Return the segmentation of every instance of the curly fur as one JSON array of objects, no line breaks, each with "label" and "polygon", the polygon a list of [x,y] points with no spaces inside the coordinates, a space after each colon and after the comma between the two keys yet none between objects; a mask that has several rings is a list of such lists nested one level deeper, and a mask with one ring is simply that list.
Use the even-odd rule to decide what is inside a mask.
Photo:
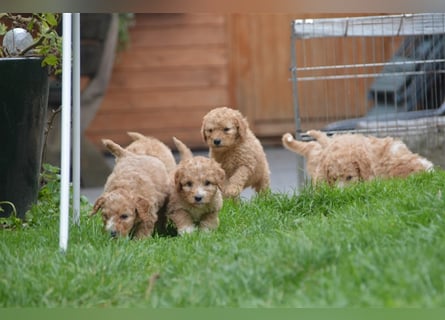
[{"label": "curly fur", "polygon": [[229,197],[238,197],[245,188],[252,187],[257,192],[266,191],[270,186],[270,172],[268,162],[262,146],[260,142],[250,129],[247,121],[239,111],[226,107],[220,107],[212,110],[204,116],[201,128],[201,132],[203,139],[210,149],[209,153],[209,157],[220,163],[226,174],[226,180],[224,188],[224,196]]},{"label": "curly fur", "polygon": [[433,163],[421,156],[409,150],[409,149],[401,140],[390,137],[382,138],[368,137],[368,145],[378,161],[373,165],[377,176],[386,178],[399,177],[405,177],[413,173],[423,171],[431,171],[434,167]]},{"label": "curly fur", "polygon": [[306,132],[316,140],[307,143],[294,140],[291,134],[287,133],[283,135],[282,140],[284,147],[307,158],[309,173],[315,183],[323,181],[341,186],[357,181],[370,180],[377,177],[382,178],[405,177],[413,173],[432,169],[433,165],[430,161],[410,151],[406,145],[401,141],[392,137],[380,138],[358,134],[337,134],[329,138],[321,131],[313,130]]},{"label": "curly fur", "polygon": [[218,215],[223,203],[221,189],[225,179],[225,172],[217,162],[212,159],[200,156],[193,157],[192,152],[179,140],[173,137],[174,142],[178,149],[181,157],[181,161],[174,172],[174,180],[169,201],[167,208],[167,216],[176,226],[179,235],[192,232],[198,228],[201,230],[211,230],[216,229],[219,225],[219,220]]},{"label": "curly fur", "polygon": [[[355,182],[373,179],[376,175],[374,168],[376,160],[368,147],[364,136],[352,134],[343,134],[341,135],[334,135],[326,144],[327,140],[321,140],[320,144],[322,145],[323,151],[321,155],[319,164],[313,178],[315,183],[322,181],[326,181],[331,185],[335,185],[341,186]],[[307,133],[315,138],[314,133],[315,132],[311,131]],[[322,135],[323,139],[328,137]]]},{"label": "curly fur", "polygon": [[103,193],[95,201],[91,215],[96,214],[100,209],[101,211],[105,230],[113,237],[119,236],[123,237],[130,236],[137,238],[147,237],[152,235],[156,224],[163,214],[165,217],[164,207],[168,198],[170,183],[170,179],[165,166],[158,158],[151,156],[135,154],[127,150],[110,140],[104,138],[103,143],[113,154],[116,158],[116,163],[105,184]]},{"label": "curly fur", "polygon": [[176,166],[176,162],[174,157],[170,148],[159,140],[153,137],[149,136],[145,136],[139,133],[135,132],[126,132],[131,137],[133,141],[126,147],[127,150],[137,154],[154,156],[162,161],[166,167],[168,172],[172,172]]}]

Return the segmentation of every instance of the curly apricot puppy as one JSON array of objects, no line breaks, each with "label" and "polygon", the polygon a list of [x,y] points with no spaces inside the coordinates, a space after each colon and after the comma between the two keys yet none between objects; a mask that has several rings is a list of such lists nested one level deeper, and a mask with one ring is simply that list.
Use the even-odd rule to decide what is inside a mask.
[{"label": "curly apricot puppy", "polygon": [[134,154],[108,139],[104,139],[103,143],[113,154],[116,158],[116,163],[104,186],[104,191],[95,202],[91,216],[101,210],[105,230],[113,237],[128,237],[141,238],[153,235],[156,223],[161,215],[165,215],[165,207],[170,189],[170,178],[165,166],[158,158],[151,156]]},{"label": "curly apricot puppy", "polygon": [[128,145],[125,149],[134,153],[144,155],[148,155],[156,157],[160,159],[164,163],[166,167],[168,172],[172,172],[176,166],[176,162],[174,157],[170,148],[162,142],[156,138],[150,136],[146,136],[140,133],[136,132],[126,132],[132,138],[133,142]]},{"label": "curly apricot puppy", "polygon": [[262,146],[260,142],[250,129],[247,121],[239,111],[226,107],[220,107],[212,110],[203,117],[201,132],[203,138],[210,150],[209,154],[211,158],[220,163],[226,174],[226,181],[223,192],[224,196],[233,198],[238,197],[245,188],[252,187],[257,192],[266,191],[270,186],[270,171],[266,156]]},{"label": "curly apricot puppy", "polygon": [[[434,164],[422,156],[412,152],[400,139],[389,137],[382,138],[371,136],[367,136],[360,134],[337,134],[330,138],[320,131],[312,130],[307,133],[315,138],[326,149],[326,153],[330,153],[331,144],[338,149],[337,160],[344,167],[349,162],[353,164],[359,162],[366,163],[365,167],[361,168],[356,166],[356,170],[361,170],[361,180],[369,180],[376,177],[382,178],[405,177],[413,173],[433,170]],[[350,178],[352,176],[347,173],[348,169],[334,168],[330,171],[344,170],[343,175]],[[336,157],[332,153],[331,157]],[[367,172],[371,173],[369,175],[365,174]]]},{"label": "curly apricot puppy", "polygon": [[207,231],[216,229],[219,225],[219,220],[218,215],[223,203],[221,189],[225,179],[225,175],[224,171],[218,163],[212,159],[200,156],[193,157],[192,153],[182,142],[175,138],[172,138],[180,153],[182,159],[174,172],[174,185],[172,190],[167,208],[167,218],[171,220],[175,225],[179,235],[192,232],[198,229]]},{"label": "curly apricot puppy", "polygon": [[406,145],[401,141],[392,137],[380,138],[358,134],[336,134],[329,138],[325,133],[315,130],[311,130],[307,133],[317,141],[306,142],[294,141],[289,133],[283,135],[283,145],[288,149],[306,157],[308,162],[308,171],[312,178],[314,183],[324,181],[332,185],[344,186],[353,182],[382,178],[405,177],[412,173],[431,170],[434,166],[430,161],[410,151]]}]

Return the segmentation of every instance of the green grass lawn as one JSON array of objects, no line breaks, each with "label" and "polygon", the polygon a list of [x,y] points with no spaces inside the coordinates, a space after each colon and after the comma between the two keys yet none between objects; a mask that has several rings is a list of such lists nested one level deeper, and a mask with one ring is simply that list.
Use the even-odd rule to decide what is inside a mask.
[{"label": "green grass lawn", "polygon": [[299,195],[267,194],[239,203],[226,201],[220,215],[220,229],[210,233],[199,232],[181,237],[156,237],[139,241],[123,239],[112,240],[103,231],[100,216],[88,217],[90,206],[84,199],[81,226],[71,226],[68,251],[63,254],[58,251],[59,228],[57,182],[52,182],[42,191],[39,204],[32,209],[29,223],[23,227],[0,229],[0,307],[60,307],[67,306],[100,307],[104,306],[195,307],[223,306],[238,307],[445,307],[445,220],[444,209],[445,171],[439,171],[417,175],[404,180],[378,181],[356,185],[343,189],[323,187],[315,189],[307,187]]}]

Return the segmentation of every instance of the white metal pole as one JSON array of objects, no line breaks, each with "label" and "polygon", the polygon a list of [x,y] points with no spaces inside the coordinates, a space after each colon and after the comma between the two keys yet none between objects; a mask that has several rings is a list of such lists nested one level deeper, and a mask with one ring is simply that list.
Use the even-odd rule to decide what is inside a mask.
[{"label": "white metal pole", "polygon": [[76,225],[80,225],[80,140],[81,136],[80,127],[80,57],[80,13],[74,13],[73,16],[73,220]]},{"label": "white metal pole", "polygon": [[66,252],[68,244],[69,222],[69,208],[70,166],[70,134],[71,130],[70,125],[71,119],[71,50],[72,38],[71,40],[72,24],[71,13],[63,13],[62,23],[63,31],[63,40],[62,47],[63,51],[62,56],[62,108],[61,131],[61,174],[60,207],[60,225],[59,246],[61,251]]}]

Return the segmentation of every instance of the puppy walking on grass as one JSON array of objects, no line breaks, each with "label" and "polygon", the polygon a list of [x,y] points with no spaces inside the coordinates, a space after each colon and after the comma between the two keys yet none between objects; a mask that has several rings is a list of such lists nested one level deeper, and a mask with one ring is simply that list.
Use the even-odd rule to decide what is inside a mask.
[{"label": "puppy walking on grass", "polygon": [[223,202],[221,190],[225,177],[224,171],[216,161],[205,157],[199,156],[194,157],[190,149],[185,146],[180,140],[173,138],[175,144],[180,154],[181,160],[173,174],[174,175],[172,188],[169,201],[167,208],[167,218],[175,224],[179,235],[192,232],[198,229],[208,231],[216,229],[219,225],[219,212],[222,207]]},{"label": "puppy walking on grass", "polygon": [[170,177],[164,163],[156,157],[145,155],[137,155],[127,150],[110,140],[104,138],[103,143],[116,158],[116,163],[104,186],[104,191],[95,202],[91,216],[101,210],[105,230],[113,237],[127,237],[142,238],[151,236],[155,230],[155,226],[165,220],[165,207],[170,189]]},{"label": "puppy walking on grass", "polygon": [[256,192],[260,192],[268,190],[270,186],[270,171],[266,156],[262,146],[260,142],[250,129],[247,121],[239,111],[226,107],[220,107],[212,110],[203,117],[201,132],[203,139],[209,147],[209,156],[216,161],[220,163],[226,174],[226,180],[224,188],[224,196],[234,198],[238,197],[245,188],[252,187]]}]

